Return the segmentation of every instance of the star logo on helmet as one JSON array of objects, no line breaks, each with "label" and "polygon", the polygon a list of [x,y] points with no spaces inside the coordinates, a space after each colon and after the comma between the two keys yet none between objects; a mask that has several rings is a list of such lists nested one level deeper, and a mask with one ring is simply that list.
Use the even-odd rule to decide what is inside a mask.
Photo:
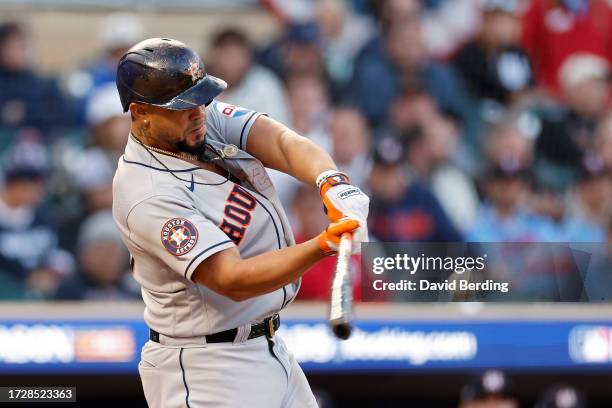
[{"label": "star logo on helmet", "polygon": [[205,76],[204,70],[200,67],[200,65],[198,61],[192,61],[186,71],[187,74],[191,76],[193,82],[196,83]]}]

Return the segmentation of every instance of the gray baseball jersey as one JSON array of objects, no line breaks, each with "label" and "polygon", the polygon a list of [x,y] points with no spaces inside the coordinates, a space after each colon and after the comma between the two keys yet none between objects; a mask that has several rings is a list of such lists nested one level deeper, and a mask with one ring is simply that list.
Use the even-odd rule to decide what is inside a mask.
[{"label": "gray baseball jersey", "polygon": [[251,323],[260,321],[284,308],[294,297],[300,285],[297,281],[273,292],[240,302],[236,302],[192,281],[191,277],[200,262],[219,251],[237,246],[242,259],[295,244],[291,229],[273,186],[261,162],[245,151],[248,134],[259,113],[231,105],[214,101],[207,109],[207,140],[223,158],[223,165],[231,170],[234,181],[174,157],[145,149],[131,135],[123,155],[120,159],[113,183],[113,215],[133,259],[133,272],[136,280],[140,283],[145,304],[145,320],[149,326],[161,334],[176,338],[197,337],[238,327],[239,332],[248,335]]}]

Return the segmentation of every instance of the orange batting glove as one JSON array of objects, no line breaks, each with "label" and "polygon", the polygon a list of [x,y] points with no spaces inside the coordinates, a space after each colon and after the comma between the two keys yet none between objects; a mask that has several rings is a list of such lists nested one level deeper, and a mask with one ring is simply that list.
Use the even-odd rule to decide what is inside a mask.
[{"label": "orange batting glove", "polygon": [[319,246],[322,251],[327,254],[331,254],[337,252],[341,237],[343,233],[352,232],[358,228],[359,228],[360,224],[356,219],[344,218],[334,222],[330,223],[326,229],[319,236]]},{"label": "orange batting glove", "polygon": [[347,175],[336,170],[331,170],[321,173],[317,178],[316,183],[323,201],[325,211],[330,221],[335,222],[344,218],[349,218],[358,220],[360,225],[353,235],[353,253],[358,253],[361,247],[360,243],[368,241],[368,232],[367,219],[369,211],[369,197],[361,191],[358,187],[351,185]]},{"label": "orange batting glove", "polygon": [[[338,200],[336,196],[338,190],[345,191],[349,191],[348,196],[356,194],[361,191],[358,188],[351,186],[348,176],[344,173],[331,170],[322,173],[317,179],[316,184],[324,204],[324,210],[330,221],[334,222],[346,216],[345,208],[338,208]],[[334,194],[328,194],[332,189]]]}]

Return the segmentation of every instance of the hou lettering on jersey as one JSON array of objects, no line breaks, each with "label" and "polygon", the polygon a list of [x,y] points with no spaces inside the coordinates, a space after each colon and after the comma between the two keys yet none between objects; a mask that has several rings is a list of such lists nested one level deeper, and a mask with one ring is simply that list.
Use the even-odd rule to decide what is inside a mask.
[{"label": "hou lettering on jersey", "polygon": [[219,227],[237,246],[242,240],[247,228],[251,222],[252,216],[251,212],[256,208],[256,199],[244,189],[236,184],[228,196],[224,210],[224,217],[222,222]]}]

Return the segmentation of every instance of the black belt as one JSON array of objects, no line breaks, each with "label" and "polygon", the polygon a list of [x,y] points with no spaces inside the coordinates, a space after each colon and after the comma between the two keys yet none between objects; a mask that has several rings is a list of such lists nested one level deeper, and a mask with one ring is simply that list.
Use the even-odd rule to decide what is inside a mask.
[{"label": "black belt", "polygon": [[[262,322],[251,326],[251,330],[249,334],[248,339],[260,337],[264,335],[268,338],[272,338],[280,326],[280,318],[278,314],[275,314],[274,316],[267,318]],[[207,335],[205,337],[207,343],[212,343],[233,342],[235,339],[239,329],[235,328],[224,331]],[[159,333],[151,328],[149,330],[149,340],[159,343]]]}]

